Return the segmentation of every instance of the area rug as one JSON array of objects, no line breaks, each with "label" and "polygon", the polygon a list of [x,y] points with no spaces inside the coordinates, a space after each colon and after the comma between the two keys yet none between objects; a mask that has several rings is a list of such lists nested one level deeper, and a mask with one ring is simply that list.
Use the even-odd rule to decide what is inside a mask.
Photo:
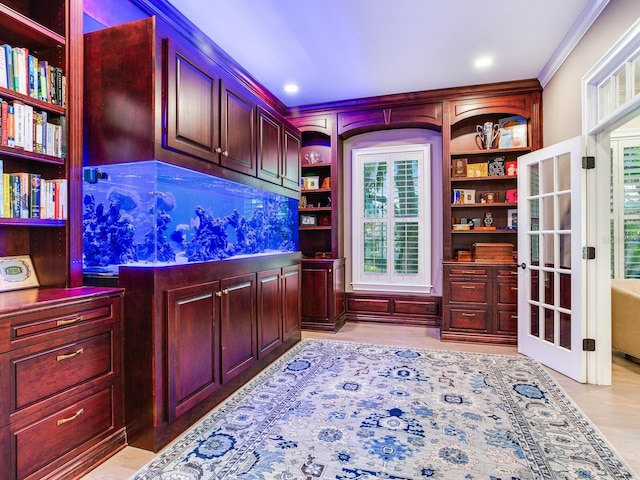
[{"label": "area rug", "polygon": [[394,347],[325,340],[303,340],[158,455],[135,476],[134,480],[276,479],[280,480],[349,479],[459,479],[514,480],[547,479],[637,479],[608,443],[539,363],[524,357]]}]

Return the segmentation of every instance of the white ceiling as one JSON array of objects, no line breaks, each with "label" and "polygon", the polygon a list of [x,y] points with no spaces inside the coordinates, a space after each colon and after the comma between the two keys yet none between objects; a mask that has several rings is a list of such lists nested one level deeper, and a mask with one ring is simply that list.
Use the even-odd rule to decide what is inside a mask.
[{"label": "white ceiling", "polygon": [[[539,77],[567,34],[587,7],[603,0],[406,0],[168,0],[195,25],[288,107],[389,94]],[[494,65],[484,70],[474,67],[474,61],[481,56],[492,56]],[[299,85],[299,92],[294,95],[284,93],[283,86],[290,81]]]}]

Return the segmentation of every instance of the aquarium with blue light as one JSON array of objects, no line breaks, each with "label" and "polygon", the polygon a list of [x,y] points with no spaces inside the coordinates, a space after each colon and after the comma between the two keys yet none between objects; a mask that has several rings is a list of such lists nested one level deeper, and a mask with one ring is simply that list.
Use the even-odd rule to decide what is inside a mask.
[{"label": "aquarium with blue light", "polygon": [[160,266],[220,260],[242,256],[264,255],[298,251],[297,199],[292,198],[158,161],[145,161],[83,168],[83,274],[118,274],[118,266]]}]

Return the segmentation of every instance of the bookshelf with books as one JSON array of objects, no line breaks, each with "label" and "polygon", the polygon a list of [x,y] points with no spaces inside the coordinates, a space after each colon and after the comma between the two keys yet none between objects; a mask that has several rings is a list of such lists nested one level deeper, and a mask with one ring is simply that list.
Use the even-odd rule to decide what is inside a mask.
[{"label": "bookshelf with books", "polygon": [[541,121],[541,90],[538,84],[513,83],[514,89],[501,95],[483,95],[481,91],[473,92],[468,97],[449,101],[445,105],[449,121],[449,141],[443,156],[444,192],[443,239],[443,270],[444,274],[443,307],[441,338],[445,340],[512,344],[516,342],[517,295],[516,272],[517,249],[518,157],[542,146]]}]

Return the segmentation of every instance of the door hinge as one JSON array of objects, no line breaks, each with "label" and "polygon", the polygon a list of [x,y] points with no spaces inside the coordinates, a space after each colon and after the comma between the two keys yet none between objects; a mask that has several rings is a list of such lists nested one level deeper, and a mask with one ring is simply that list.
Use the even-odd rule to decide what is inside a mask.
[{"label": "door hinge", "polygon": [[593,259],[595,259],[595,247],[583,247],[582,252],[582,258],[586,260]]},{"label": "door hinge", "polygon": [[595,168],[595,157],[593,156],[583,156],[582,159],[582,168],[586,170]]},{"label": "door hinge", "polygon": [[595,351],[595,339],[586,338],[584,339],[583,340],[583,348],[582,346],[583,351]]}]

